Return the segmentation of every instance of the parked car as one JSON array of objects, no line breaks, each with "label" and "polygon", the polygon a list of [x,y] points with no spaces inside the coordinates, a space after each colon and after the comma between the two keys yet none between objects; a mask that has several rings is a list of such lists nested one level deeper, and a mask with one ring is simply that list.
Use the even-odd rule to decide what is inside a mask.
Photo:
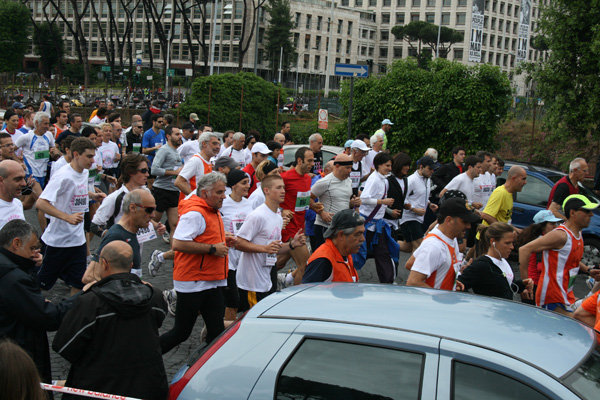
[{"label": "parked car", "polygon": [[170,399],[461,399],[597,399],[600,385],[600,354],[596,348],[596,337],[592,329],[570,318],[520,303],[471,294],[393,285],[332,283],[292,287],[264,299],[208,346],[199,351],[174,377],[170,390]]},{"label": "parked car", "polygon": [[[514,205],[513,206],[512,223],[519,228],[523,228],[532,224],[534,215],[541,210],[546,209],[551,189],[557,181],[567,174],[558,170],[526,163],[512,162],[506,162],[504,172],[499,179],[506,180],[507,171],[514,165],[518,165],[524,168],[527,172],[527,183],[522,192],[513,194]],[[588,265],[600,265],[600,211],[595,209],[591,221],[590,226],[583,231],[584,243],[584,254],[582,261]],[[600,203],[600,198],[592,191],[580,183],[579,186],[580,193],[586,195],[590,200]]]},{"label": "parked car", "polygon": [[[333,158],[344,151],[344,147],[324,145],[322,149],[323,157],[323,165],[324,165]],[[287,145],[283,147],[284,155],[284,165],[288,165],[295,161],[294,157],[297,150],[302,147],[308,147],[308,145],[293,144],[295,145]]]}]

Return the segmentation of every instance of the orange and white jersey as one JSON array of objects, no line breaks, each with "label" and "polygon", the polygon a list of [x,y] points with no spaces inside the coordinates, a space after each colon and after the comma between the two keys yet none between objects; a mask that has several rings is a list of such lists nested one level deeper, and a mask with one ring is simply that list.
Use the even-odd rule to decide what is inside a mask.
[{"label": "orange and white jersey", "polygon": [[582,236],[577,237],[567,228],[563,224],[555,229],[565,231],[567,238],[566,243],[562,248],[558,249],[544,250],[542,258],[542,269],[536,294],[536,305],[541,306],[546,304],[557,303],[568,305],[574,303],[574,297],[572,293],[572,287],[575,277],[579,270],[579,265],[583,254],[584,244]]},{"label": "orange and white jersey", "polygon": [[457,273],[460,269],[461,262],[459,258],[460,253],[456,239],[451,239],[442,233],[438,228],[434,228],[425,238],[422,244],[414,253],[415,261],[411,270],[427,275],[426,284],[433,288],[454,291]]}]

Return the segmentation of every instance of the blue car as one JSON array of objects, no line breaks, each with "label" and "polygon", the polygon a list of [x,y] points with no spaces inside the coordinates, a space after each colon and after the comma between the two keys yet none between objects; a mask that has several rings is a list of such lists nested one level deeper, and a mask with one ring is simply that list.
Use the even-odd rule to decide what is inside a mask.
[{"label": "blue car", "polygon": [[[551,189],[557,181],[567,174],[557,170],[525,163],[511,162],[507,162],[504,168],[504,172],[499,179],[499,183],[505,181],[508,169],[515,164],[522,167],[527,171],[527,183],[522,192],[513,194],[514,206],[513,204],[512,224],[520,228],[523,228],[533,224],[533,218],[536,213],[541,210],[546,209]],[[584,243],[585,243],[583,261],[587,265],[600,265],[600,210],[596,209],[592,218],[589,227],[583,231]],[[600,203],[600,198],[592,191],[580,183],[579,186],[580,193],[586,195],[590,200]]]},{"label": "blue car", "polygon": [[191,357],[175,376],[170,389],[170,399],[261,399],[458,399],[462,400],[501,399],[557,399],[600,399],[600,358],[595,331],[573,319],[520,303],[464,293],[402,286],[352,283],[331,283],[296,286],[274,294],[261,301],[212,343]]}]

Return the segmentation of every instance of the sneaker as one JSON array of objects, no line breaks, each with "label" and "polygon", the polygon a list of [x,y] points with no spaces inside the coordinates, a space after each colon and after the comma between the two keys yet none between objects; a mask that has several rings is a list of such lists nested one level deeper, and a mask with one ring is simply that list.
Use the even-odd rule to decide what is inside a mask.
[{"label": "sneaker", "polygon": [[596,282],[594,278],[590,278],[585,281],[585,282],[590,291],[592,290]]},{"label": "sneaker", "polygon": [[169,232],[165,231],[166,232],[162,235],[162,239],[166,244],[170,244],[170,236]]},{"label": "sneaker", "polygon": [[162,265],[163,262],[159,260],[158,255],[162,252],[159,250],[154,250],[151,256],[150,262],[149,262],[148,266],[148,270],[152,277],[154,277],[157,275],[158,271]]},{"label": "sneaker", "polygon": [[163,296],[164,299],[167,304],[169,313],[174,316],[175,316],[176,307],[177,301],[177,295],[175,289],[170,289],[172,290],[165,290],[162,292]]}]

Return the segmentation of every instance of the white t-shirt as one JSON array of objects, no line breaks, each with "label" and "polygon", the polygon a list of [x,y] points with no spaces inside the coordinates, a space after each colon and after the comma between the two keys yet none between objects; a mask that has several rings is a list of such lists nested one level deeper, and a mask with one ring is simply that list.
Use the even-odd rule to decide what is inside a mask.
[{"label": "white t-shirt", "polygon": [[41,112],[45,113],[47,116],[51,118],[52,116],[51,117],[52,104],[48,101],[44,101],[42,102],[43,106]]},{"label": "white t-shirt", "polygon": [[90,121],[90,123],[95,124],[100,124],[105,122],[105,119],[100,119],[96,114]]},{"label": "white t-shirt", "polygon": [[98,148],[101,154],[102,158],[102,163],[103,169],[108,169],[113,168],[114,161],[117,154],[119,154],[119,150],[117,144],[109,140],[108,142],[102,142],[101,146]]},{"label": "white t-shirt", "polygon": [[490,257],[489,255],[485,255],[492,260],[492,261],[503,273],[508,282],[509,286],[511,286],[513,282],[514,278],[514,273],[509,263],[504,259],[498,259],[494,257]]},{"label": "white t-shirt", "polygon": [[469,203],[474,203],[474,180],[470,178],[467,174],[467,172],[464,172],[454,177],[446,186],[445,189],[450,190],[458,190],[465,194]]},{"label": "white t-shirt", "polygon": [[436,237],[429,237],[424,240],[417,250],[413,253],[415,260],[411,271],[415,271],[430,277],[433,273],[437,271],[434,288],[440,288],[443,281],[450,268],[460,269],[461,255],[459,249],[457,240],[449,238],[445,235],[436,227],[430,232],[436,235],[449,245],[454,247],[458,265],[452,265],[452,258],[448,246]]},{"label": "white t-shirt", "polygon": [[235,161],[240,164],[240,167],[243,168],[247,165],[246,159],[246,155],[247,155],[244,149],[239,150],[235,150],[232,145],[223,152],[218,156],[221,157],[225,156],[230,157]]},{"label": "white t-shirt", "polygon": [[[198,236],[204,233],[206,226],[205,220],[201,213],[194,211],[190,211],[181,216],[172,238],[183,241],[191,241]],[[226,278],[224,280],[210,281],[180,281],[174,280],[174,289],[179,292],[188,293],[198,292],[228,285]]]},{"label": "white t-shirt", "polygon": [[6,129],[4,129],[0,132],[5,133],[6,133],[10,135],[13,142],[16,146],[16,142],[18,138],[24,135],[24,133],[18,129],[17,128],[13,134],[9,133]]},{"label": "white t-shirt", "polygon": [[[256,253],[248,253],[242,252],[239,261],[236,275],[237,287],[248,291],[261,292],[267,292],[272,288],[271,275],[270,277],[271,270],[277,259],[276,254]],[[283,227],[283,221],[280,212],[273,212],[265,203],[253,211],[248,215],[237,236],[257,245],[266,245],[276,240],[281,240],[281,231]]]},{"label": "white t-shirt", "polygon": [[[204,168],[204,164],[200,155],[197,157],[193,157],[186,162],[183,167],[179,174],[179,175],[186,179],[186,181],[190,182],[191,178],[195,176],[196,182],[205,174]],[[208,160],[203,160],[206,161],[208,164]]]},{"label": "white t-shirt", "polygon": [[[421,208],[426,209],[429,203],[430,187],[430,178],[423,178],[417,171],[407,178],[408,188],[408,192],[405,199],[405,204],[409,203],[414,208]],[[404,210],[399,224],[402,224],[408,221],[417,221],[423,224],[424,216],[420,216],[409,210]]]},{"label": "white t-shirt", "polygon": [[[343,180],[338,179],[333,173],[331,173],[314,183],[311,189],[311,193],[317,197],[324,207],[324,211],[328,212],[334,215],[338,212],[349,208],[349,202],[352,195],[352,183],[350,178]],[[320,215],[317,214],[315,224],[325,227],[328,227],[330,224],[323,221]]]},{"label": "white t-shirt", "polygon": [[16,142],[15,145],[23,151],[23,158],[27,169],[27,173],[36,177],[45,177],[49,158],[49,152],[50,148],[55,146],[54,138],[50,132],[46,132],[41,136],[37,136],[32,130],[30,132],[19,137]]},{"label": "white t-shirt", "polygon": [[367,174],[371,171],[373,167],[373,163],[375,156],[381,151],[376,151],[372,148],[364,157],[362,161],[363,165],[363,172],[366,168]]},{"label": "white t-shirt", "polygon": [[50,172],[50,179],[63,167],[68,164],[69,164],[66,160],[64,156],[61,156],[58,160],[52,163],[52,166]]},{"label": "white t-shirt", "polygon": [[473,202],[478,202],[483,204],[482,210],[486,205],[488,200],[491,194],[495,188],[495,180],[496,179],[492,180],[492,176],[489,172],[485,172],[473,180],[474,188]]},{"label": "white t-shirt", "polygon": [[258,181],[256,190],[250,195],[248,199],[250,202],[252,209],[256,209],[257,208],[261,205],[265,203],[266,199],[263,191],[261,187],[261,182],[259,182]]},{"label": "white t-shirt", "polygon": [[[376,171],[370,175],[365,184],[364,190],[361,194],[361,205],[359,209],[360,213],[366,217],[368,217],[374,210],[377,206],[377,201],[384,198],[388,198],[387,193],[389,187],[389,183],[385,177]],[[372,219],[377,220],[382,219],[385,213],[387,206],[383,203]],[[368,229],[372,231],[375,229],[375,225],[371,225]]]},{"label": "white t-shirt", "polygon": [[180,145],[177,150],[180,155],[182,158],[184,163],[187,163],[189,159],[195,155],[196,154],[200,152],[198,140],[190,140]]},{"label": "white t-shirt", "polygon": [[[81,213],[88,211],[89,198],[88,191],[88,170],[84,169],[81,173],[76,172],[69,164],[57,172],[41,194],[40,198],[47,200],[57,209],[68,214]],[[51,216],[50,223],[41,238],[48,246],[64,248],[80,246],[86,242],[83,221],[76,225],[71,224],[58,218]]]},{"label": "white t-shirt", "polygon": [[25,220],[22,202],[18,199],[13,199],[13,202],[7,202],[1,199],[0,200],[0,229],[9,222],[15,219]]},{"label": "white t-shirt", "polygon": [[250,149],[246,148],[244,149],[245,155],[245,163],[246,165],[251,163],[252,161],[252,153]]},{"label": "white t-shirt", "polygon": [[[250,201],[246,198],[244,198],[239,202],[234,201],[229,195],[224,200],[220,211],[222,215],[225,231],[229,232],[236,235],[243,224],[248,214],[253,211]],[[236,270],[241,252],[231,247],[228,254],[229,270]]]}]

